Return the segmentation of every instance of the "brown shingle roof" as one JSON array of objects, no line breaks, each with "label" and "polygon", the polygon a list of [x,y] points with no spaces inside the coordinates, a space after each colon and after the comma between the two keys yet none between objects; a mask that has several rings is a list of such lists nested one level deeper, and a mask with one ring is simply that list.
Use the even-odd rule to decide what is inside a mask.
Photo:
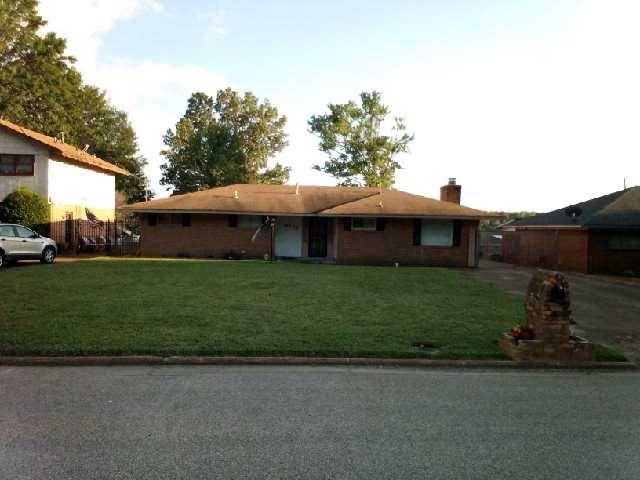
[{"label": "brown shingle roof", "polygon": [[48,148],[52,157],[58,158],[68,163],[78,164],[82,166],[105,172],[120,174],[125,175],[129,175],[128,171],[65,143],[61,142],[54,138],[28,129],[15,124],[5,119],[0,118],[0,126],[10,131],[28,139],[36,142]]},{"label": "brown shingle roof", "polygon": [[227,186],[129,205],[124,208],[136,212],[150,212],[235,213],[273,215],[365,216],[390,217],[396,216],[421,217],[470,218],[470,219],[493,218],[489,213],[451,203],[432,199],[395,190],[380,190],[376,188],[272,185],[236,184]]}]

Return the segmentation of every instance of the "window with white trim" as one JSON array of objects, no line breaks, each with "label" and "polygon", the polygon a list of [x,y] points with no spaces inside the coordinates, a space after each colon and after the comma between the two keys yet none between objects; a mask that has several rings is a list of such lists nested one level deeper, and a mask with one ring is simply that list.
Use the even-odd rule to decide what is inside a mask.
[{"label": "window with white trim", "polygon": [[377,227],[376,217],[352,217],[351,222],[351,230],[358,230],[375,231]]},{"label": "window with white trim", "polygon": [[439,220],[423,219],[421,223],[421,240],[420,244],[424,246],[445,246],[449,247],[453,246],[453,221],[449,220]]},{"label": "window with white trim", "polygon": [[237,220],[237,227],[240,228],[255,229],[260,227],[263,223],[262,216],[256,215],[238,215]]}]

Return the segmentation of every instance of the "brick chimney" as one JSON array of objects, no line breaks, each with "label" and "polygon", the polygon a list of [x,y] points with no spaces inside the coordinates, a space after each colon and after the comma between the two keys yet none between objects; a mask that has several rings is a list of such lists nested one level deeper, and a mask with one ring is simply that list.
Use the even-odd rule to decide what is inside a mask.
[{"label": "brick chimney", "polygon": [[440,189],[440,200],[442,201],[451,202],[455,203],[460,204],[461,198],[461,185],[456,184],[456,178],[450,177],[447,185],[442,186]]}]

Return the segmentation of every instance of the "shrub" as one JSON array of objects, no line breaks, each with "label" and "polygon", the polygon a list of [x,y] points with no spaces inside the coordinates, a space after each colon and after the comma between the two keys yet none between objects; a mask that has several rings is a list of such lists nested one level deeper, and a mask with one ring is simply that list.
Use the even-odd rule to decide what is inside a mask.
[{"label": "shrub", "polygon": [[39,195],[25,188],[19,188],[5,197],[0,206],[0,221],[8,223],[16,223],[24,225],[28,227],[34,227],[45,224],[49,222],[49,207],[45,199]]}]

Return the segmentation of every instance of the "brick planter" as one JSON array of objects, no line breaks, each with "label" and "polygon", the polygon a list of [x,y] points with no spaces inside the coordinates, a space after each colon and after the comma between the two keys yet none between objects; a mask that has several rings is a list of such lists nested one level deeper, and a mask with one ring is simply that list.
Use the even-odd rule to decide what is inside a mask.
[{"label": "brick planter", "polygon": [[525,309],[525,326],[534,331],[534,339],[528,340],[518,339],[506,333],[501,336],[499,340],[500,348],[511,358],[518,361],[586,362],[594,360],[594,353],[592,344],[585,339],[571,335],[569,325],[571,313],[570,306],[570,293],[568,283],[563,275],[557,272],[538,270],[530,280],[524,305]]}]

